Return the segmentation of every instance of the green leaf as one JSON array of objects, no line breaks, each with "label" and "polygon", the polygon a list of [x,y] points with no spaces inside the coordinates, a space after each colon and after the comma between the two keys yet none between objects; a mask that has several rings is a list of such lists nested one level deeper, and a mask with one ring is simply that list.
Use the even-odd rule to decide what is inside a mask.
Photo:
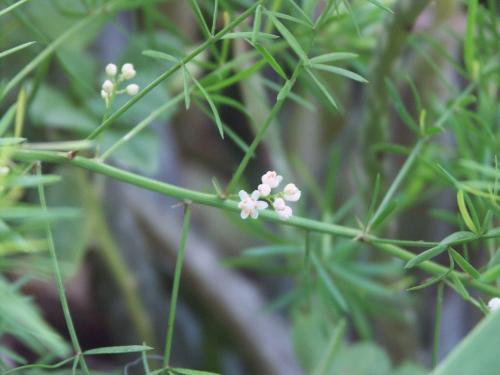
[{"label": "green leaf", "polygon": [[308,16],[300,6],[296,4],[297,3],[293,0],[288,0],[291,5],[300,13],[310,26],[314,26],[313,25],[309,17]]},{"label": "green leaf", "polygon": [[405,124],[412,130],[418,134],[419,132],[419,127],[413,118],[407,110],[403,100],[398,93],[396,88],[392,82],[386,77],[385,84],[388,92],[393,102],[394,107]]},{"label": "green leaf", "polygon": [[309,60],[306,53],[302,48],[300,44],[290,31],[274,16],[269,12],[265,12],[269,17],[275,26],[285,39],[289,45],[299,57],[304,64],[307,64]]},{"label": "green leaf", "polygon": [[467,22],[465,35],[464,42],[464,58],[465,64],[470,75],[473,76],[474,74],[475,41],[474,40],[478,5],[478,0],[469,0],[469,6],[467,16]]},{"label": "green leaf", "polygon": [[199,3],[195,0],[189,0],[189,4],[190,4],[195,14],[195,17],[199,25],[201,26],[202,30],[205,34],[205,36],[207,36],[211,35],[211,33],[207,23],[198,4]]},{"label": "green leaf", "polygon": [[286,74],[277,61],[272,55],[263,45],[257,43],[253,45],[259,52],[270,66],[276,71],[276,73],[286,80],[288,79]]},{"label": "green leaf", "polygon": [[454,272],[450,276],[452,283],[455,287],[456,290],[464,300],[469,301],[470,299],[470,295],[469,293],[460,279]]},{"label": "green leaf", "polygon": [[31,41],[17,46],[9,49],[2,52],[0,52],[0,59],[1,59],[9,55],[24,49],[36,43],[36,41]]},{"label": "green leaf", "polygon": [[15,3],[1,10],[0,11],[0,17],[8,13],[16,8],[21,5],[31,0],[20,0]]},{"label": "green leaf", "polygon": [[164,52],[153,50],[146,50],[141,53],[145,56],[168,61],[175,63],[176,63],[180,60],[179,59],[172,55],[168,54]]},{"label": "green leaf", "polygon": [[[221,37],[221,39],[246,39],[253,38],[254,34],[253,32],[230,32]],[[260,32],[258,35],[259,38],[268,39],[274,39],[278,38],[278,36],[273,34]]]},{"label": "green leaf", "polygon": [[448,276],[451,271],[451,269],[442,274],[428,279],[428,280],[421,284],[405,289],[409,292],[424,289],[431,286],[444,279]]},{"label": "green leaf", "polygon": [[1,298],[0,309],[0,320],[2,323],[2,334],[10,334],[36,353],[41,354],[46,354],[50,353],[57,356],[64,356],[68,354],[69,348],[63,339],[50,325],[46,323],[39,309],[31,299],[15,291],[9,283],[4,278],[0,276],[0,294]]},{"label": "green leaf", "polygon": [[310,22],[304,21],[288,14],[275,11],[268,11],[265,13],[270,14],[271,14],[277,18],[283,19],[289,21],[302,25],[307,26],[305,27],[311,28],[312,24]]},{"label": "green leaf", "polygon": [[311,258],[314,265],[318,274],[319,278],[321,282],[326,288],[332,298],[334,302],[339,308],[345,312],[349,310],[347,303],[341,293],[337,287],[333,282],[321,264],[319,260],[315,254],[311,254]]},{"label": "green leaf", "polygon": [[196,370],[181,368],[170,368],[171,371],[178,374],[183,375],[220,375],[217,373],[204,371]]},{"label": "green leaf", "polygon": [[364,83],[365,83],[369,82],[363,77],[358,74],[345,69],[329,65],[312,63],[311,67],[315,69],[330,72],[339,75],[343,76],[350,79]]},{"label": "green leaf", "polygon": [[389,202],[378,214],[375,219],[370,225],[370,229],[375,229],[384,222],[387,217],[398,207],[398,202],[399,201],[396,200]]},{"label": "green leaf", "polygon": [[456,232],[450,235],[445,238],[436,246],[419,254],[406,263],[405,268],[411,268],[444,252],[447,248],[447,247],[456,243],[465,242],[472,239],[476,237],[476,234],[466,231],[459,231],[461,232]]},{"label": "green leaf", "polygon": [[455,250],[450,248],[450,252],[455,261],[463,271],[467,273],[471,276],[476,279],[480,277],[480,273],[460,254]]},{"label": "green leaf", "polygon": [[330,62],[349,59],[353,59],[358,57],[359,55],[355,53],[347,52],[333,52],[331,53],[327,53],[322,55],[316,56],[310,59],[310,62],[314,64],[328,63]]},{"label": "green leaf", "polygon": [[252,43],[254,44],[256,43],[258,39],[258,35],[260,32],[261,25],[262,11],[262,6],[259,4],[256,9],[255,12],[252,35]]},{"label": "green leaf", "polygon": [[500,327],[500,311],[496,311],[485,317],[456,347],[438,366],[432,374],[435,375],[454,375],[461,374],[490,375],[500,368],[500,357],[497,350],[500,346],[500,336],[498,333],[498,327]]},{"label": "green leaf", "polygon": [[193,81],[207,101],[212,111],[215,118],[216,124],[222,139],[224,139],[224,136],[223,125],[220,118],[218,111],[215,105],[209,95],[205,89],[198,81],[195,77],[191,75],[191,77]]},{"label": "green leaf", "polygon": [[[0,121],[0,136],[1,136],[7,131],[15,116],[16,110],[16,105],[14,104],[9,107],[9,108],[4,114]],[[1,138],[0,140],[0,146],[1,144]]]},{"label": "green leaf", "polygon": [[480,232],[474,223],[468,211],[463,190],[459,190],[457,193],[457,202],[459,210],[464,221],[467,227],[473,232],[477,234]]},{"label": "green leaf", "polygon": [[118,354],[122,354],[139,352],[150,351],[154,349],[154,348],[148,346],[142,345],[130,345],[128,346],[116,346],[104,347],[87,350],[82,353],[85,355],[101,355]]},{"label": "green leaf", "polygon": [[23,131],[25,114],[26,114],[26,100],[27,102],[26,92],[24,88],[22,88],[19,92],[16,104],[15,128],[14,133],[15,137],[21,137]]},{"label": "green leaf", "polygon": [[309,68],[304,68],[313,80],[316,85],[320,90],[332,106],[336,109],[338,109],[338,105],[334,99],[330,94],[326,88],[318,79]]}]

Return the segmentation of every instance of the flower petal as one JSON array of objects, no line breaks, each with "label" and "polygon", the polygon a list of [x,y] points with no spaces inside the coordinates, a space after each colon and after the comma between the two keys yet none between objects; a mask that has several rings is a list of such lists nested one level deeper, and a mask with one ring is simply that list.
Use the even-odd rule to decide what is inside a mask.
[{"label": "flower petal", "polygon": [[258,190],[254,190],[251,194],[251,198],[254,200],[257,200],[260,196],[260,194]]},{"label": "flower petal", "polygon": [[259,213],[257,209],[254,209],[251,213],[251,217],[254,219],[256,219],[258,217]]},{"label": "flower petal", "polygon": [[268,207],[268,203],[264,201],[260,201],[260,200],[256,202],[256,206],[258,210],[263,210],[267,208]]},{"label": "flower petal", "polygon": [[249,197],[247,196],[249,196],[247,192],[243,190],[240,190],[238,194],[241,201],[242,199],[242,201],[247,198]]},{"label": "flower petal", "polygon": [[240,216],[242,219],[246,219],[249,215],[249,212],[246,210],[242,210],[240,214]]}]

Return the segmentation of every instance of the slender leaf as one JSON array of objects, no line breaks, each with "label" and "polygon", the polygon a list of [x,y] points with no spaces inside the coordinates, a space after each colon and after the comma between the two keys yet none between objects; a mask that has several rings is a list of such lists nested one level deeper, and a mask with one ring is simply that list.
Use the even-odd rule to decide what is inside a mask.
[{"label": "slender leaf", "polygon": [[359,55],[355,53],[347,52],[331,52],[333,53],[328,53],[311,58],[310,61],[313,64],[319,64],[342,60],[351,59],[357,58]]},{"label": "slender leaf", "polygon": [[1,59],[9,55],[24,49],[36,43],[36,41],[31,41],[17,46],[4,51],[0,52],[0,59]]},{"label": "slender leaf", "polygon": [[312,63],[311,66],[312,68],[329,72],[339,75],[343,76],[350,79],[364,83],[368,82],[366,79],[358,74],[345,69],[329,65],[323,64]]},{"label": "slender leaf", "polygon": [[480,273],[460,254],[455,250],[450,248],[450,252],[455,261],[463,271],[467,273],[471,276],[476,279],[480,277]]},{"label": "slender leaf", "polygon": [[313,80],[316,85],[326,98],[331,105],[336,109],[338,109],[338,106],[335,100],[331,95],[326,88],[318,79],[309,68],[305,68],[307,72]]},{"label": "slender leaf", "polygon": [[279,21],[272,13],[267,12],[267,14],[275,26],[285,39],[289,45],[299,57],[304,64],[308,63],[309,60],[306,53],[302,48],[300,44],[290,31],[286,28],[284,24]]},{"label": "slender leaf", "polygon": [[474,223],[470,215],[466,204],[463,190],[459,190],[457,193],[457,202],[459,210],[464,221],[467,227],[473,232],[477,234],[480,232]]},{"label": "slender leaf", "polygon": [[172,55],[168,54],[164,52],[153,50],[146,50],[141,53],[145,56],[168,61],[175,63],[176,63],[180,60],[179,59]]},{"label": "slender leaf", "polygon": [[85,355],[102,355],[123,354],[141,352],[153,350],[153,348],[148,346],[142,345],[130,345],[128,346],[116,346],[104,347],[87,350],[82,353]]},{"label": "slender leaf", "polygon": [[436,246],[419,254],[406,263],[405,268],[411,268],[442,253],[451,245],[462,242],[469,241],[477,236],[473,233],[465,231],[459,231],[461,232],[456,232],[448,236],[444,239]]},{"label": "slender leaf", "polygon": [[212,111],[215,118],[216,124],[222,139],[224,139],[224,134],[223,125],[220,118],[218,111],[210,96],[205,89],[194,76],[190,75],[192,80],[198,88],[201,93],[205,98],[209,105]]}]

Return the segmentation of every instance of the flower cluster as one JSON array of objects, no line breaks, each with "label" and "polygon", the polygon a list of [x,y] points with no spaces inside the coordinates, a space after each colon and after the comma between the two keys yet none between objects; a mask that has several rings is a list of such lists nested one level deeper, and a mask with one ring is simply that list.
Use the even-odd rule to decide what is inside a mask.
[{"label": "flower cluster", "polygon": [[128,84],[125,89],[119,90],[120,84],[124,81],[133,79],[136,75],[136,72],[134,68],[133,64],[129,63],[124,64],[121,69],[121,73],[118,75],[118,67],[114,64],[111,63],[106,66],[105,71],[108,78],[104,82],[102,86],[101,93],[102,98],[105,100],[107,108],[110,105],[114,97],[119,94],[125,93],[131,96],[136,95],[139,91],[140,87],[136,84]]},{"label": "flower cluster", "polygon": [[241,210],[241,218],[245,219],[249,216],[253,218],[257,218],[260,210],[266,209],[269,205],[273,207],[275,211],[281,219],[286,220],[292,216],[292,208],[286,205],[286,201],[295,202],[299,200],[302,192],[292,183],[287,184],[282,192],[271,194],[272,190],[279,186],[283,178],[274,171],[267,171],[261,178],[262,183],[258,185],[257,190],[254,190],[250,195],[242,189],[239,193],[240,200],[239,207]]},{"label": "flower cluster", "polygon": [[488,304],[489,309],[493,312],[493,311],[500,310],[500,298],[496,297],[490,300]]}]

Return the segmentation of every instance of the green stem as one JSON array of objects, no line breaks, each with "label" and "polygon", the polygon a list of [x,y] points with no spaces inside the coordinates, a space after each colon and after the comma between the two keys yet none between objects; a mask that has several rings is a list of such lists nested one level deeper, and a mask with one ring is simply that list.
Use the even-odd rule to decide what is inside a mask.
[{"label": "green stem", "polygon": [[[151,179],[104,164],[94,160],[78,156],[72,158],[66,153],[47,151],[30,150],[18,148],[12,150],[12,157],[17,160],[31,162],[39,160],[52,163],[74,165],[115,179],[136,186],[181,200],[187,200],[200,204],[235,212],[239,212],[238,202],[230,199],[222,200],[215,194],[209,194],[191,190]],[[369,243],[379,250],[406,261],[413,259],[416,255],[390,243],[394,240],[383,239],[369,234],[364,234],[361,230],[345,226],[337,225],[297,216],[293,216],[287,221],[281,220],[272,210],[263,210],[259,216],[266,220],[319,233],[360,240]],[[494,287],[473,279],[463,273],[453,271],[465,283],[487,294],[500,297],[500,290]],[[449,269],[431,261],[421,262],[417,267],[435,275],[441,275]],[[475,241],[486,238],[496,238],[500,237],[500,232],[494,229],[482,235],[475,237]],[[412,242],[406,241],[410,247]],[[457,245],[465,241],[452,244]],[[420,244],[419,240],[413,243]]]},{"label": "green stem", "polygon": [[439,342],[441,326],[441,317],[443,298],[443,293],[444,285],[442,282],[438,284],[437,291],[436,303],[435,314],[435,321],[433,341],[432,362],[431,368],[433,368],[436,366],[439,349]]},{"label": "green stem", "polygon": [[190,203],[185,203],[184,210],[184,218],[180,241],[179,245],[179,249],[176,262],[173,285],[169,310],[169,314],[164,359],[164,366],[170,366],[170,359],[175,319],[177,301],[180,283],[180,280],[184,259],[186,241],[190,223],[191,211]]},{"label": "green stem", "polygon": [[[88,375],[89,371],[83,356],[74,325],[72,320],[68,302],[66,296],[63,282],[58,262],[53,238],[50,226],[48,222],[45,225],[45,229],[48,243],[49,253],[52,261],[59,297],[66,323],[74,350],[79,359],[80,365],[84,373]],[[47,210],[46,200],[43,186],[41,183],[38,188],[40,203],[43,210]],[[36,165],[36,172],[39,177],[42,175],[42,169],[41,164],[39,161]]]},{"label": "green stem", "polygon": [[367,233],[371,226],[380,216],[384,211],[387,206],[390,202],[399,187],[413,165],[424,144],[425,140],[420,140],[413,149],[391,185],[383,199],[378,208],[372,217],[367,227]]},{"label": "green stem", "polygon": [[299,63],[295,69],[290,80],[286,82],[286,83],[278,94],[277,99],[272,109],[269,113],[263,125],[258,130],[255,137],[233,175],[225,190],[225,194],[226,196],[232,192],[252,157],[257,147],[262,140],[267,130],[277,115],[277,114],[283,105],[297,78],[302,68],[302,63]]},{"label": "green stem", "polygon": [[218,41],[226,34],[245,20],[263,0],[259,0],[246,10],[215,35],[210,37],[196,48],[189,54],[179,61],[149,84],[137,95],[132,98],[104,121],[86,138],[88,139],[95,139],[100,134],[131,107],[161,83],[167,79],[178,70],[195,58],[201,53]]}]

